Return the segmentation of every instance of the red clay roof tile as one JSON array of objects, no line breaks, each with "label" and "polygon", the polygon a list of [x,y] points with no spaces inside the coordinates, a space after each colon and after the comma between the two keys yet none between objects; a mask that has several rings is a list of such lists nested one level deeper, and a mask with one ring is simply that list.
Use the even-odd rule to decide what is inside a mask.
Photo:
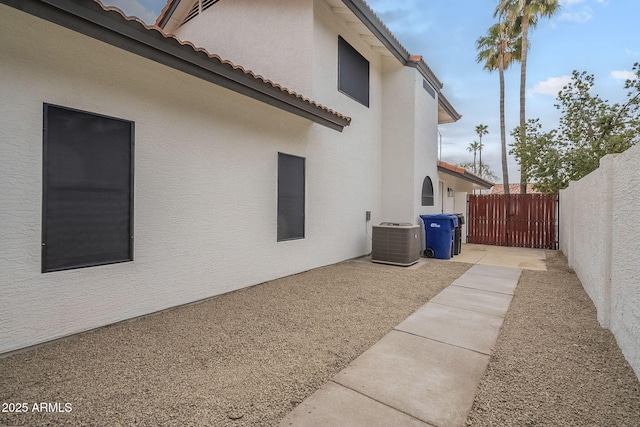
[{"label": "red clay roof tile", "polygon": [[[520,183],[516,184],[509,184],[509,188],[510,194],[521,194],[520,189]],[[491,194],[504,194],[504,184],[496,184],[493,188]],[[526,188],[527,193],[541,193],[533,189],[534,183],[528,183]]]}]

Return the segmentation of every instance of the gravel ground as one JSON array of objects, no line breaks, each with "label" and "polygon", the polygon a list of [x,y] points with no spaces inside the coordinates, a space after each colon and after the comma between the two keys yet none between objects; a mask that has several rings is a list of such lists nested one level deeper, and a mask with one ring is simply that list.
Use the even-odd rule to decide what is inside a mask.
[{"label": "gravel ground", "polygon": [[[0,413],[0,425],[143,425],[274,426],[292,409],[398,324],[468,269],[470,265],[429,259],[428,265],[417,270],[360,262],[346,262],[274,281],[140,319],[110,326],[0,360],[0,403],[27,403],[28,413]],[[58,402],[63,412],[71,403],[71,412],[47,413],[33,411],[34,402]]]},{"label": "gravel ground", "polygon": [[[359,262],[346,262],[241,290],[130,322],[113,325],[0,360],[0,402],[29,404],[27,413],[0,413],[0,425],[143,425],[272,426],[349,363],[470,267],[470,265],[429,259],[428,265],[416,270]],[[546,272],[524,271],[466,425],[640,426],[640,385],[609,332],[597,325],[595,309],[561,253],[549,251]],[[63,412],[71,403],[71,412],[52,413],[32,411],[34,402],[57,402]]]},{"label": "gravel ground", "polygon": [[640,384],[618,347],[612,334],[598,325],[595,308],[573,271],[569,269],[565,258],[560,252],[547,251],[547,271],[523,271],[485,375],[480,384],[472,410],[466,422],[468,426],[640,426]]}]

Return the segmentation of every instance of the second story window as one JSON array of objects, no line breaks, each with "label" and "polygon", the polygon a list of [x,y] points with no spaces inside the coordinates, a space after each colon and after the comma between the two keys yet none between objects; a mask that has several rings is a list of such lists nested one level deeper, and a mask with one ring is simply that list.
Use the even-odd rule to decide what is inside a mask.
[{"label": "second story window", "polygon": [[369,62],[357,51],[340,36],[338,39],[338,90],[369,108],[369,91],[370,79]]}]

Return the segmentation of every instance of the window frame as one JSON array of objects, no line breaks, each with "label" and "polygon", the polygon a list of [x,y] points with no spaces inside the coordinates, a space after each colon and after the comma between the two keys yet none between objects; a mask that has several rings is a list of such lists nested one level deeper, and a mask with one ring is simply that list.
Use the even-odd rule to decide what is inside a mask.
[{"label": "window frame", "polygon": [[[81,268],[112,264],[133,261],[134,257],[134,185],[135,171],[134,167],[135,161],[135,122],[128,120],[54,104],[43,103],[43,127],[42,194],[41,267],[41,273],[71,270]],[[52,108],[88,116],[120,122],[129,126],[128,137],[129,153],[128,170],[129,174],[128,193],[128,241],[127,256],[123,258],[107,258],[97,261],[85,261],[71,262],[64,266],[50,267],[51,261],[48,257],[49,253],[49,232],[56,229],[50,223],[49,211],[50,193],[49,170],[50,162],[51,128],[50,121]]]},{"label": "window frame", "polygon": [[[277,242],[305,239],[306,231],[306,158],[304,157],[278,152],[277,203]],[[302,161],[301,170],[302,174],[301,178],[302,182],[297,184],[301,189],[301,208],[293,214],[301,214],[301,219],[297,217],[295,223],[300,223],[301,229],[295,231],[299,233],[291,233],[289,229],[285,230],[281,221],[288,218],[287,214],[291,211],[284,209],[283,196],[284,188],[281,180],[286,172],[280,169],[284,167],[285,159]]]},{"label": "window frame", "polygon": [[426,176],[423,181],[421,196],[421,206],[435,206],[435,197],[433,189],[433,183],[430,177]]},{"label": "window frame", "polygon": [[[338,35],[338,91],[359,103],[369,108],[370,104],[371,86],[370,82],[371,70],[370,62],[342,37]],[[362,79],[366,80],[366,97],[359,93],[365,86],[353,87],[353,82]],[[352,77],[353,72],[364,72],[363,68],[366,62],[366,78],[359,76]]]}]

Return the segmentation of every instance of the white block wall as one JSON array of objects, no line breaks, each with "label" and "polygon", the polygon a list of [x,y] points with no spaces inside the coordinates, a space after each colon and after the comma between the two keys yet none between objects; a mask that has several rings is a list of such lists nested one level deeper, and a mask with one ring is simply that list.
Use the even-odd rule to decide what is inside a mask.
[{"label": "white block wall", "polygon": [[640,224],[638,216],[640,209],[640,176],[637,166],[640,162],[640,146],[636,146],[617,156],[610,155],[603,158],[598,169],[579,181],[571,183],[567,189],[560,192],[560,247],[597,308],[599,323],[612,331],[623,353],[640,379]]},{"label": "white block wall", "polygon": [[[325,265],[370,253],[364,211],[380,212],[380,137],[358,136],[366,124],[355,121],[342,134],[280,110],[10,8],[0,5],[0,94],[0,178],[0,353],[6,352]],[[41,274],[40,267],[42,180],[42,139],[43,102],[135,121],[134,262]],[[277,155],[278,151],[306,157],[306,239],[277,243]]]}]

